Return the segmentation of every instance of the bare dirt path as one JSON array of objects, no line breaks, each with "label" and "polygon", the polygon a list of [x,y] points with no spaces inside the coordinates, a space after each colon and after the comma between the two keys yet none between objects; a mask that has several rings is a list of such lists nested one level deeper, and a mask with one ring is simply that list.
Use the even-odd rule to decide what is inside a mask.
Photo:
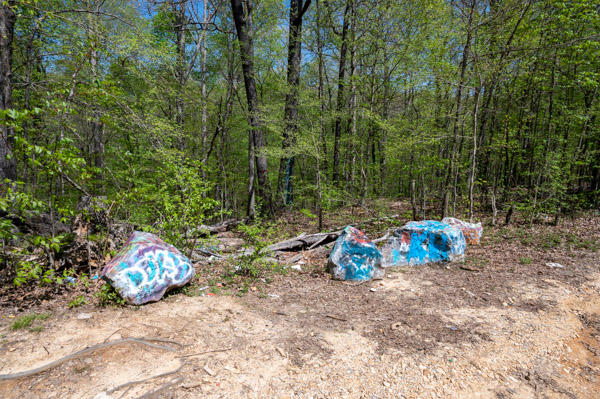
[{"label": "bare dirt path", "polygon": [[[535,230],[511,228],[490,230],[479,247],[467,248],[467,263],[393,270],[382,280],[359,284],[332,281],[322,270],[326,259],[310,259],[301,272],[294,272],[243,296],[188,297],[180,293],[140,308],[100,309],[95,307],[55,310],[40,333],[10,330],[10,317],[0,319],[0,375],[32,369],[93,345],[129,337],[169,339],[185,345],[181,348],[165,342],[173,351],[149,347],[130,342],[101,349],[40,374],[25,378],[0,382],[1,398],[14,398],[430,398],[599,398],[600,386],[600,262],[596,251],[600,236],[599,218],[578,221],[567,230],[547,226]],[[122,384],[146,379],[174,371],[178,372],[119,388]],[[88,319],[77,318],[83,313],[92,314]],[[549,267],[547,263],[559,263],[562,267]]]}]

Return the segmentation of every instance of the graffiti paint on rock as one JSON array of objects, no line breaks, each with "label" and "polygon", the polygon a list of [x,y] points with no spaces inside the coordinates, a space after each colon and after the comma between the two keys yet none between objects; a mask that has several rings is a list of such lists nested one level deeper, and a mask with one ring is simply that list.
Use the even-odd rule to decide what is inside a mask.
[{"label": "graffiti paint on rock", "polygon": [[328,262],[328,269],[335,279],[342,280],[357,280],[361,281],[383,277],[385,272],[382,266],[382,255],[373,242],[369,240],[363,232],[351,226],[347,226],[338,238],[330,255]]},{"label": "graffiti paint on rock", "polygon": [[477,224],[465,222],[457,218],[447,217],[442,220],[442,222],[451,226],[459,228],[463,232],[467,245],[479,245],[482,236],[483,230],[481,223],[477,223]]},{"label": "graffiti paint on rock", "polygon": [[464,253],[466,246],[465,238],[461,230],[446,224],[435,221],[412,221],[394,231],[393,235],[384,245],[381,251],[384,258],[385,267],[395,266],[418,265],[429,263],[464,260]]},{"label": "graffiti paint on rock", "polygon": [[134,232],[118,253],[105,267],[102,272],[101,277],[112,285],[122,297],[131,303],[137,305],[160,300],[167,290],[182,286],[188,283],[195,273],[194,269],[188,258],[173,246],[166,243],[158,237],[150,233]]}]

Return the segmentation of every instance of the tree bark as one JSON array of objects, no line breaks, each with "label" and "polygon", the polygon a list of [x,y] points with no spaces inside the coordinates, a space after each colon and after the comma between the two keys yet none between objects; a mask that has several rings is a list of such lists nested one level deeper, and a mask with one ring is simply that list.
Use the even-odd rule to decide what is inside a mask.
[{"label": "tree bark", "polygon": [[342,119],[342,114],[344,110],[345,100],[344,92],[345,90],[345,80],[346,62],[348,42],[347,38],[349,23],[349,15],[353,0],[347,0],[343,20],[343,24],[341,38],[342,42],[341,44],[338,77],[338,86],[336,115],[335,126],[333,165],[333,172],[332,179],[335,185],[339,185],[340,175],[340,150]]},{"label": "tree bark", "polygon": [[457,90],[456,105],[453,128],[453,136],[450,157],[450,163],[446,177],[443,201],[442,218],[448,216],[449,201],[452,188],[452,179],[455,165],[457,145],[459,129],[460,116],[462,109],[462,95],[466,72],[467,62],[472,35],[472,25],[473,15],[476,3],[477,0],[471,0],[470,9],[467,24],[467,36],[462,55],[461,66],[461,72]]},{"label": "tree bark", "polygon": [[240,51],[248,108],[248,120],[250,125],[249,136],[249,189],[248,218],[254,218],[256,214],[255,204],[254,167],[255,163],[258,185],[258,194],[262,201],[262,205],[267,211],[273,212],[268,179],[267,159],[264,153],[265,141],[262,129],[258,98],[254,76],[253,24],[252,17],[252,0],[244,0],[245,8],[241,0],[231,0],[232,12],[240,45]]},{"label": "tree bark", "polygon": [[[103,173],[104,167],[104,153],[103,126],[100,116],[99,104],[92,104],[93,116],[90,120],[89,124],[91,133],[92,143],[91,154],[92,164],[97,170],[95,179],[99,180],[95,184],[97,191],[104,193],[104,177]],[[99,79],[98,68],[99,58],[98,49],[100,42],[97,34],[98,30],[96,16],[91,13],[87,13],[87,36],[91,44],[89,61],[91,66],[92,76],[92,85],[96,85],[96,80]],[[100,11],[100,5],[97,5],[95,11],[97,15]],[[88,1],[88,7],[91,5]]]},{"label": "tree bark", "polygon": [[178,145],[180,150],[185,149],[186,143],[185,138],[183,135],[184,113],[185,104],[184,95],[184,89],[187,81],[186,70],[186,52],[185,48],[186,44],[186,14],[187,0],[172,1],[172,9],[174,17],[174,29],[176,33],[176,50],[177,56],[176,75],[178,82],[177,92],[175,101],[176,111],[176,122],[180,130],[180,135]]},{"label": "tree bark", "polygon": [[[13,108],[12,97],[12,46],[14,34],[14,28],[16,21],[16,16],[13,8],[17,2],[13,0],[3,2],[0,6],[0,109],[4,110]],[[0,180],[0,186],[5,178],[15,182],[17,177],[16,164],[13,154],[14,132],[14,128],[2,125],[0,125]]]},{"label": "tree bark", "polygon": [[296,143],[296,138],[298,130],[298,91],[300,79],[302,32],[303,15],[311,4],[311,0],[290,0],[288,47],[287,89],[284,112],[285,125],[283,133],[282,149],[284,154],[280,161],[279,178],[279,191],[283,198],[285,204],[292,204],[292,191],[293,187],[292,178],[295,159],[294,154],[290,155],[290,150],[293,151],[293,147]]}]

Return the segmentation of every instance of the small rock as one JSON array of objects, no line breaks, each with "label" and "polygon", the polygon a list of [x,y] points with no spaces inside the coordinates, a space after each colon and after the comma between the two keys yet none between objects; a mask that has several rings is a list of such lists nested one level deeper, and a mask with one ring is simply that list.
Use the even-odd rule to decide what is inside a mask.
[{"label": "small rock", "polygon": [[76,317],[80,320],[83,320],[92,318],[92,314],[90,313],[81,313]]},{"label": "small rock", "polygon": [[297,265],[293,265],[292,264],[291,269],[299,271],[302,271],[302,269],[300,265],[298,263]]},{"label": "small rock", "polygon": [[509,306],[508,305],[508,303],[506,302],[502,302],[502,306],[505,307]]},{"label": "small rock", "polygon": [[372,292],[376,292],[376,288],[370,288],[371,293]]},{"label": "small rock", "polygon": [[225,366],[224,369],[231,372],[235,374],[239,374],[240,372],[239,370],[233,367],[229,366]]},{"label": "small rock", "polygon": [[276,349],[279,354],[284,358],[288,357],[286,355],[286,354],[282,348],[278,347]]},{"label": "small rock", "polygon": [[563,268],[564,266],[559,263],[549,262],[545,264],[547,265],[546,266],[553,268]]}]

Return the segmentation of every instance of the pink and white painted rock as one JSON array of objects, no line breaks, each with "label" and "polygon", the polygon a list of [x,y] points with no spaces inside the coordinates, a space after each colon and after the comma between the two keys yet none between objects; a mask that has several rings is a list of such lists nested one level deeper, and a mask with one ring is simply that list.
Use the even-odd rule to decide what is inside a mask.
[{"label": "pink and white painted rock", "polygon": [[122,248],[104,268],[100,277],[112,285],[121,296],[131,304],[137,305],[160,300],[168,290],[186,285],[196,273],[188,258],[172,245],[166,243],[154,234],[135,231],[129,238]]},{"label": "pink and white painted rock", "polygon": [[459,219],[451,217],[447,217],[442,220],[442,222],[453,227],[459,228],[463,232],[467,245],[479,245],[482,236],[483,230],[481,223],[477,223],[477,224],[465,222]]}]

